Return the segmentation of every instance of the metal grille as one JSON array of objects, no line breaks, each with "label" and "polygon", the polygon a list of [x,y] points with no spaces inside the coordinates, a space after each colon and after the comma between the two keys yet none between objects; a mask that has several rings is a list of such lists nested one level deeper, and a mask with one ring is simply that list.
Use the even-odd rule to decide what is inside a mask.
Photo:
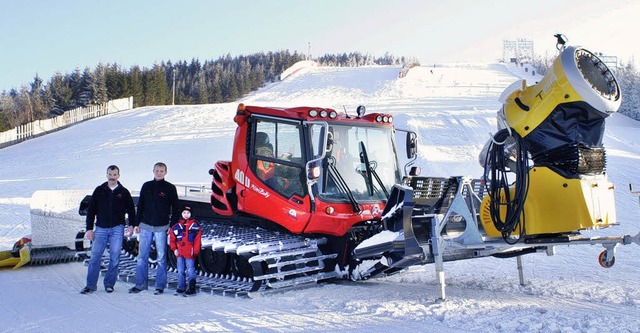
[{"label": "metal grille", "polygon": [[558,169],[564,171],[564,173],[570,176],[589,174],[600,174],[605,171],[606,161],[605,149],[602,147],[589,148],[573,144],[571,145],[564,145],[537,155],[533,157],[535,165],[540,166],[547,166],[553,169]]}]

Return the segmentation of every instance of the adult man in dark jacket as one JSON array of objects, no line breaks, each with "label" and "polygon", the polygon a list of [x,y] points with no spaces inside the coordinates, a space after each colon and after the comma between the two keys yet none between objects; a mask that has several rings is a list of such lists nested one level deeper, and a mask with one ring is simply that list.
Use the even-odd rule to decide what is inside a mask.
[{"label": "adult man in dark jacket", "polygon": [[[104,278],[104,286],[107,293],[113,292],[117,277],[125,226],[128,224],[124,214],[128,215],[129,221],[135,221],[135,207],[130,192],[119,181],[119,167],[112,165],[107,168],[107,181],[96,188],[92,194],[86,217],[86,238],[94,242],[91,249],[91,257],[89,261],[86,285],[81,291],[82,294],[87,294],[97,290],[97,281],[99,277],[102,256],[107,245],[109,245],[109,262],[107,273]],[[94,220],[97,218],[94,231]],[[127,226],[129,232],[131,227]]]},{"label": "adult man in dark jacket", "polygon": [[166,285],[167,275],[166,259],[167,239],[168,228],[171,222],[176,222],[179,214],[177,190],[175,186],[164,179],[167,172],[167,166],[161,162],[154,164],[154,179],[143,184],[140,193],[137,214],[137,220],[135,224],[135,232],[139,232],[139,250],[136,269],[136,285],[129,290],[130,293],[137,293],[148,288],[148,260],[152,242],[155,242],[157,253],[157,265],[154,295],[162,294]]}]

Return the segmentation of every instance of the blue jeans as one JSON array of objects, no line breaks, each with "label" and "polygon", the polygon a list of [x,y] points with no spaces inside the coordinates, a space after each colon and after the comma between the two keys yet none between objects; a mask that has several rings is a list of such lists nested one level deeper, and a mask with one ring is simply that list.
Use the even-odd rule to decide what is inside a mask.
[{"label": "blue jeans", "polygon": [[[178,284],[177,289],[182,290],[186,290],[186,282],[187,281],[196,280],[195,260],[182,257],[177,257],[178,279]],[[186,267],[186,281],[185,280],[185,265]]]},{"label": "blue jeans", "polygon": [[167,243],[167,231],[153,232],[141,228],[139,238],[139,251],[137,259],[136,272],[136,283],[135,287],[142,290],[148,290],[148,284],[149,256],[151,248],[152,242],[154,240],[157,252],[157,267],[155,283],[155,288],[164,290],[167,279],[166,253]]},{"label": "blue jeans", "polygon": [[109,247],[109,263],[107,273],[104,278],[104,287],[113,287],[116,283],[124,232],[124,226],[120,225],[109,228],[102,228],[96,225],[94,232],[95,238],[92,245],[91,252],[91,257],[89,261],[87,278],[85,286],[93,290],[97,290],[97,283],[99,276],[101,265],[101,259],[108,243]]}]

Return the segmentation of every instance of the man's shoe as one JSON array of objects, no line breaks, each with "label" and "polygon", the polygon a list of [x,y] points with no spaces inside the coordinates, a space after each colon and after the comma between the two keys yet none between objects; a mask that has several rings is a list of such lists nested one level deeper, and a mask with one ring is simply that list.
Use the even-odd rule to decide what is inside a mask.
[{"label": "man's shoe", "polygon": [[83,288],[80,292],[82,294],[89,294],[93,292],[94,290],[88,287]]},{"label": "man's shoe", "polygon": [[154,293],[154,295],[158,295],[162,294],[164,290],[162,289],[156,289]]},{"label": "man's shoe", "polygon": [[128,292],[131,293],[137,294],[138,293],[142,291],[143,290],[136,288],[138,287],[133,286],[135,287],[130,288]]},{"label": "man's shoe", "polygon": [[114,291],[114,287],[110,286],[106,286],[108,287],[105,287],[106,292],[108,293],[112,293]]},{"label": "man's shoe", "polygon": [[180,295],[184,293],[186,291],[183,289],[177,289],[175,295]]}]

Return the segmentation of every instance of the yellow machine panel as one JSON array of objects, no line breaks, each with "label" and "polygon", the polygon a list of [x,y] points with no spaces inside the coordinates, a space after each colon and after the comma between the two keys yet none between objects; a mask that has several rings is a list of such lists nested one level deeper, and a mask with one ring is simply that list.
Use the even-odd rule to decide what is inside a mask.
[{"label": "yellow machine panel", "polygon": [[[526,235],[551,234],[561,234],[585,229],[606,227],[616,222],[614,198],[614,187],[607,179],[605,175],[583,176],[577,179],[566,179],[546,167],[534,167],[529,171],[530,185],[524,209]],[[502,234],[496,229],[489,213],[489,204],[490,196],[486,196],[483,201],[480,212],[480,219],[487,235],[493,237],[498,237]]]}]

